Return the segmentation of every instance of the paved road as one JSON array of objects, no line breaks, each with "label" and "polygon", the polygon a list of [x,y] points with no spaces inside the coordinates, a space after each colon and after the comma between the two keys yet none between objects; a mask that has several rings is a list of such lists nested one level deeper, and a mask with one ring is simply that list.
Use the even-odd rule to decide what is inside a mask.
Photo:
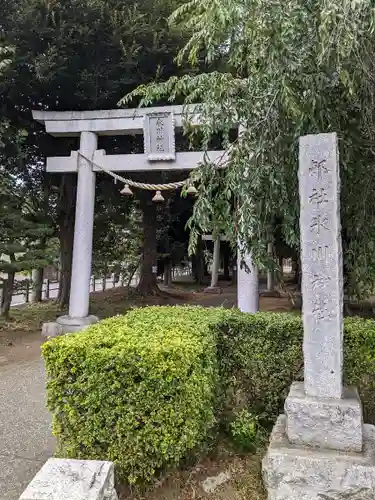
[{"label": "paved road", "polygon": [[28,484],[47,459],[53,454],[54,442],[50,432],[50,417],[45,407],[45,380],[42,362],[39,358],[33,361],[15,363],[0,367],[0,500],[17,500]]}]

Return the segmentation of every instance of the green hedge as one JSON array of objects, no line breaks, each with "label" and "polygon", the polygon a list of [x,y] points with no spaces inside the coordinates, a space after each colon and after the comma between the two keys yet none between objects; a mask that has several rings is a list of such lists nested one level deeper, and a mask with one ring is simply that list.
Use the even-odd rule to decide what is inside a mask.
[{"label": "green hedge", "polygon": [[[264,424],[273,424],[278,415],[283,412],[283,405],[293,380],[303,380],[303,355],[302,350],[303,326],[300,316],[284,313],[259,313],[255,315],[244,314],[234,310],[230,314],[222,316],[217,325],[218,333],[218,349],[221,375],[225,380],[227,392],[227,410],[232,411],[237,406],[245,406],[260,417]],[[344,320],[344,381],[346,385],[353,385],[358,388],[363,403],[365,422],[375,424],[375,321],[351,317]]]},{"label": "green hedge", "polygon": [[344,377],[346,385],[353,385],[358,388],[363,405],[365,422],[375,424],[375,322],[372,320],[352,317],[345,319],[344,325]]},{"label": "green hedge", "polygon": [[233,311],[222,317],[217,324],[218,344],[218,356],[221,375],[225,382],[226,394],[225,409],[230,421],[232,410],[243,406],[259,416],[265,425],[274,421],[282,409],[283,403],[293,380],[300,379],[303,370],[302,361],[302,328],[301,319],[295,315],[283,313],[259,313],[255,315],[244,314],[237,311]]},{"label": "green hedge", "polygon": [[177,462],[202,440],[215,423],[214,411],[218,378],[215,337],[207,326],[211,318],[220,316],[212,311],[203,315],[201,310],[190,308],[154,308],[136,310],[123,317],[118,316],[92,326],[84,332],[55,339],[44,344],[43,351],[48,377],[48,405],[54,416],[53,429],[58,441],[60,454],[67,457],[107,459],[115,462],[119,474],[133,483],[139,478],[148,479],[159,469],[168,464]]},{"label": "green hedge", "polygon": [[[244,408],[256,416],[263,425],[270,426],[280,412],[292,381],[302,377],[302,322],[298,316],[284,313],[263,313],[249,315],[233,310],[193,307],[152,307],[133,311],[122,317],[115,317],[92,326],[83,332],[51,340],[42,347],[48,374],[48,405],[54,416],[54,430],[62,455],[77,458],[107,459],[115,462],[119,473],[130,481],[149,478],[159,469],[177,462],[202,441],[219,420],[227,424],[235,413]],[[375,322],[349,317],[345,322],[345,382],[359,387],[364,405],[366,422],[375,423]]]}]

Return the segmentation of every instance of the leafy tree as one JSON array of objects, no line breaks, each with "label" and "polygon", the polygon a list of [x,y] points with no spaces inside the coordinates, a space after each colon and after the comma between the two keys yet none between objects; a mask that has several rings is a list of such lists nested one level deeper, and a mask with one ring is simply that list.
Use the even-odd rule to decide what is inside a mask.
[{"label": "leafy tree", "polygon": [[[173,74],[183,74],[185,70],[177,67],[173,60],[176,53],[183,44],[180,29],[169,30],[166,19],[179,2],[141,0],[135,3],[125,3],[121,0],[15,0],[5,4],[2,19],[2,29],[16,50],[14,63],[0,95],[0,110],[16,126],[28,130],[28,155],[23,167],[16,172],[23,180],[28,170],[33,172],[33,193],[38,192],[45,203],[45,210],[50,216],[55,233],[60,238],[61,262],[60,305],[67,303],[69,297],[75,210],[76,176],[71,174],[56,176],[45,174],[45,157],[53,155],[69,155],[71,149],[78,149],[78,142],[74,139],[55,139],[47,135],[32,121],[30,110],[34,108],[63,110],[108,109],[115,107],[124,90],[131,90],[142,82],[149,82],[156,78],[167,78]],[[108,221],[108,213],[104,203],[96,206],[95,238],[99,235],[98,242],[106,243],[103,235],[112,242],[118,239],[119,226],[117,222],[106,227],[102,225]],[[98,182],[97,199],[108,198],[108,183]],[[127,213],[120,198],[113,194],[118,200],[117,212],[124,215],[124,225]],[[118,260],[118,246],[113,246],[114,253],[105,259]],[[134,153],[134,145],[129,141],[123,152]],[[98,262],[101,254],[97,243],[93,261]]]},{"label": "leafy tree", "polygon": [[[11,152],[19,152],[25,137],[25,131],[14,128],[8,120],[1,118],[0,123],[0,274],[0,315],[8,316],[11,303],[16,271],[24,271],[37,262],[40,256],[36,242],[45,234],[45,228],[35,224],[30,215],[33,210],[31,206],[27,201],[28,197],[23,185],[19,182],[16,176],[10,174],[8,168],[12,162]],[[4,86],[4,82],[9,72],[14,54],[14,48],[3,43],[0,47],[0,96]]]},{"label": "leafy tree", "polygon": [[0,271],[7,276],[1,280],[2,294],[0,308],[0,315],[8,317],[13,293],[16,272],[27,271],[46,265],[48,261],[45,256],[44,248],[41,248],[39,242],[49,234],[50,228],[35,221],[32,211],[32,207],[27,203],[23,187],[3,171],[1,173],[0,232],[1,236],[0,245]]},{"label": "leafy tree", "polygon": [[[165,82],[141,87],[122,102],[141,96],[143,105],[157,100],[182,96],[186,103],[203,103],[199,108],[204,118],[203,147],[219,129],[224,135],[223,143],[230,153],[226,169],[220,169],[208,164],[196,174],[200,189],[192,221],[192,244],[196,242],[198,234],[212,225],[223,228],[233,241],[239,238],[243,245],[252,251],[259,264],[267,260],[267,244],[276,219],[281,222],[283,241],[297,250],[299,245],[297,172],[298,137],[305,134],[335,131],[339,135],[342,178],[342,213],[345,275],[349,292],[361,297],[373,291],[375,280],[375,207],[372,198],[375,181],[374,140],[375,134],[373,106],[374,86],[375,12],[372,0],[293,0],[286,2],[279,0],[220,0],[216,1],[192,0],[177,9],[171,17],[170,22],[192,35],[179,56],[180,63],[186,57],[194,66],[203,52],[208,65],[216,61],[226,70],[172,78]],[[244,128],[237,140],[229,141],[229,133],[234,121]]]},{"label": "leafy tree", "polygon": [[12,62],[12,58],[14,54],[14,49],[11,45],[7,45],[3,42],[0,42],[0,77],[4,78],[4,75],[7,71]]}]

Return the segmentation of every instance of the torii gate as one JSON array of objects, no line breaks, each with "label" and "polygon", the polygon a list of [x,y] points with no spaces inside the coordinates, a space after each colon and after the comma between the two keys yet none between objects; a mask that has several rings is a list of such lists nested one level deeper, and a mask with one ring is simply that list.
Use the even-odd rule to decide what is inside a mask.
[{"label": "torii gate", "polygon": [[[189,170],[197,167],[206,157],[212,162],[219,162],[225,155],[225,151],[191,152],[175,152],[175,129],[182,129],[185,116],[183,106],[168,106],[162,107],[77,112],[73,111],[56,112],[52,111],[33,111],[33,118],[40,123],[45,125],[46,132],[56,137],[65,137],[80,136],[80,155],[74,150],[69,157],[47,157],[47,172],[55,173],[78,172],[72,271],[72,275],[68,316],[59,317],[56,323],[46,325],[45,334],[52,335],[80,330],[97,321],[96,317],[88,315],[92,257],[93,228],[95,195],[95,173],[100,170],[87,159],[113,172],[125,171],[130,172],[173,170]],[[129,134],[144,134],[144,154],[106,155],[106,151],[97,149],[98,135],[126,135]],[[239,267],[238,286],[238,305],[242,311],[255,312],[253,300],[249,300],[250,291],[254,286],[255,273],[251,276]],[[200,122],[199,115],[190,107],[189,116],[191,123],[198,126]]]}]

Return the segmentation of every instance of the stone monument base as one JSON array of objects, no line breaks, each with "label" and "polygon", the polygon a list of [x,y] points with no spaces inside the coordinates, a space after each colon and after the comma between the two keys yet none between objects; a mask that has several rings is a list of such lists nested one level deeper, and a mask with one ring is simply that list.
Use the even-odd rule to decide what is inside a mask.
[{"label": "stone monument base", "polygon": [[335,451],[290,444],[286,432],[286,415],[280,415],[271,435],[270,445],[267,454],[263,460],[263,478],[268,491],[268,500],[375,500],[375,426],[369,425],[364,425],[363,436],[363,453]]},{"label": "stone monument base", "polygon": [[99,319],[95,316],[91,315],[83,318],[72,318],[69,316],[62,316],[57,318],[56,322],[44,323],[42,327],[42,335],[46,337],[56,337],[68,333],[72,333],[83,330],[89,326],[99,321]]},{"label": "stone monument base", "polygon": [[287,418],[286,429],[288,439],[291,444],[352,452],[362,452],[363,438],[362,432],[363,424],[362,407],[357,390],[353,388],[343,388],[343,399],[309,397],[305,394],[303,382],[293,382],[289,394],[285,402],[285,413]]}]

